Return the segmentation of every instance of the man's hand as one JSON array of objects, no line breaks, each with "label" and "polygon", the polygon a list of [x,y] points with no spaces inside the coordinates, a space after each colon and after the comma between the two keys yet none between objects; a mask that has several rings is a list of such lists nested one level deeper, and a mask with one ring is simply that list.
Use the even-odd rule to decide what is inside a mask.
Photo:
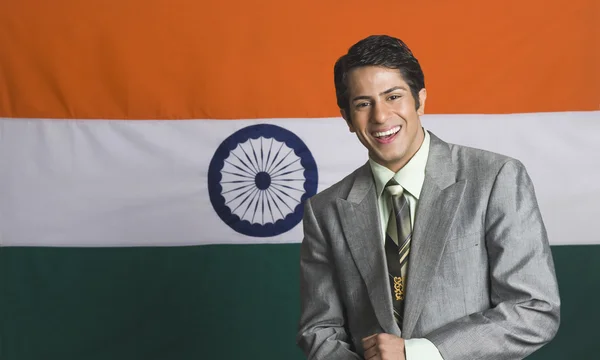
[{"label": "man's hand", "polygon": [[405,360],[405,346],[404,339],[394,335],[383,333],[375,334],[362,339],[363,348],[365,349],[364,356],[365,360]]}]

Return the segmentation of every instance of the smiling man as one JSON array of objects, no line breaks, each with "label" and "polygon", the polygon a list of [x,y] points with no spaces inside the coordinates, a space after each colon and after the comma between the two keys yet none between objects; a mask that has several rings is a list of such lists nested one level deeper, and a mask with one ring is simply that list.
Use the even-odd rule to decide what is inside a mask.
[{"label": "smiling man", "polygon": [[368,151],[370,161],[336,184],[305,202],[304,237],[301,249],[301,316],[297,341],[309,359],[400,359],[417,360],[440,359],[522,359],[552,339],[558,329],[560,303],[552,256],[530,178],[520,161],[502,155],[447,143],[422,127],[420,117],[424,112],[427,96],[423,73],[418,61],[402,41],[388,36],[372,36],[358,42],[335,63],[334,74],[338,106],[349,127]]}]

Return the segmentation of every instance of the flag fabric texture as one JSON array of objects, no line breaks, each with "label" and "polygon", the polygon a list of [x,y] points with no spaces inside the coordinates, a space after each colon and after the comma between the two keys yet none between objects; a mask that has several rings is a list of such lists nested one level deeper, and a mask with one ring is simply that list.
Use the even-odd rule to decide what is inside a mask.
[{"label": "flag fabric texture", "polygon": [[299,311],[299,245],[302,240],[302,201],[335,183],[367,160],[366,151],[338,115],[333,84],[333,64],[355,41],[372,34],[388,34],[405,40],[424,68],[428,96],[422,125],[446,141],[506,154],[522,161],[531,175],[552,247],[563,304],[561,328],[555,340],[530,359],[593,358],[600,348],[594,336],[600,312],[591,299],[600,297],[600,238],[593,227],[600,214],[600,27],[600,5],[596,0],[479,2],[467,0],[430,3],[406,2],[312,1],[294,4],[271,0],[243,2],[141,0],[79,1],[8,0],[0,4],[0,315],[0,358],[8,360],[37,359],[302,359],[294,341]]}]

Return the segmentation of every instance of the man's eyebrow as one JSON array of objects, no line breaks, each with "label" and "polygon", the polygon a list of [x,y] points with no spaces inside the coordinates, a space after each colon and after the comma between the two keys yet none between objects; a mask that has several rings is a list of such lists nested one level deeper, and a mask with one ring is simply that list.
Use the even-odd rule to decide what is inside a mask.
[{"label": "man's eyebrow", "polygon": [[401,86],[395,86],[379,94],[381,97],[381,95],[385,95],[397,90],[408,90],[405,87]]},{"label": "man's eyebrow", "polygon": [[352,99],[352,103],[353,102],[357,100],[370,100],[371,98],[371,97],[363,95],[359,96],[357,96]]},{"label": "man's eyebrow", "polygon": [[[397,90],[402,90],[406,91],[407,89],[403,86],[395,86],[380,93],[379,96],[385,95]],[[352,103],[353,102],[357,100],[367,100],[371,99],[371,97],[363,95],[359,96],[357,96],[352,99]]]}]

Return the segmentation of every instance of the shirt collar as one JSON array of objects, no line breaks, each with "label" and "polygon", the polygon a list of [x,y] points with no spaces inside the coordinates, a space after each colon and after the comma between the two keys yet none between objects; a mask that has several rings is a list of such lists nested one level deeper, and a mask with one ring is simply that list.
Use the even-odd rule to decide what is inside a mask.
[{"label": "shirt collar", "polygon": [[420,148],[404,167],[395,173],[384,166],[379,164],[370,158],[369,163],[374,177],[378,198],[380,197],[387,183],[393,178],[407,191],[418,200],[423,185],[425,174],[425,169],[428,157],[430,145],[430,137],[428,132],[424,130],[425,135],[424,140]]}]

